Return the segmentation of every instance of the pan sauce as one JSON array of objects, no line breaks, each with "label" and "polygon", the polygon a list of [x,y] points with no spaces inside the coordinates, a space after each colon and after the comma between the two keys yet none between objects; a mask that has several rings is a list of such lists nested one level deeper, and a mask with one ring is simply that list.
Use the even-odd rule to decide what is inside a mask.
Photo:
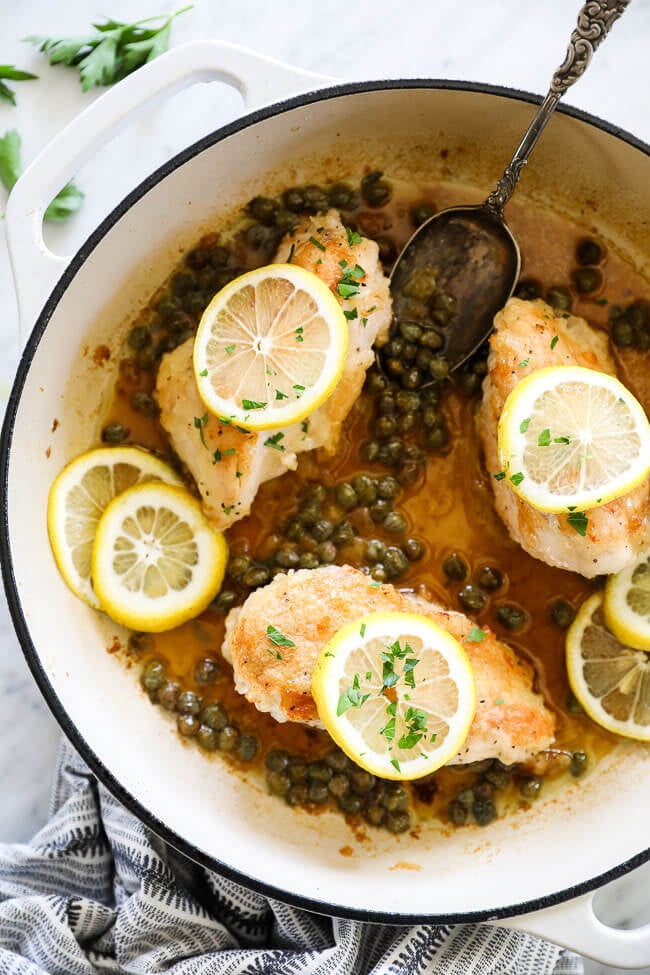
[{"label": "pan sauce", "polygon": [[[599,584],[534,560],[512,542],[493,509],[490,479],[483,469],[473,418],[476,402],[452,385],[441,401],[450,437],[448,449],[428,452],[423,479],[404,489],[396,507],[408,519],[408,533],[425,543],[425,555],[394,583],[400,587],[421,592],[446,606],[466,612],[456,595],[464,583],[447,580],[441,565],[451,551],[461,553],[471,568],[465,582],[474,582],[478,570],[487,564],[501,571],[505,584],[488,598],[485,609],[471,616],[481,625],[486,624],[534,665],[537,686],[557,715],[556,752],[534,769],[557,781],[567,776],[572,751],[586,752],[591,767],[616,745],[616,738],[593,724],[587,717],[568,709],[569,691],[564,662],[564,632],[551,620],[550,607],[558,596],[577,607]],[[226,663],[216,684],[199,687],[194,680],[195,663],[207,655],[220,656],[224,615],[209,609],[201,618],[171,632],[147,637],[137,659],[143,663],[154,657],[166,662],[168,675],[202,696],[204,702],[221,701],[242,733],[255,735],[261,744],[256,759],[241,766],[259,772],[269,748],[277,747],[315,759],[332,749],[326,734],[298,725],[282,725],[258,711],[235,692]],[[256,559],[268,559],[281,540],[280,529],[294,508],[301,486],[315,479],[330,487],[361,472],[379,475],[388,472],[381,464],[360,460],[358,446],[368,438],[375,397],[366,390],[348,418],[336,456],[320,463],[311,455],[302,455],[297,471],[262,485],[250,515],[226,532],[231,555],[249,555]],[[522,279],[535,278],[546,288],[555,285],[570,287],[577,243],[595,230],[586,222],[582,228],[547,210],[525,202],[513,202],[508,209],[508,220],[520,243],[523,257]],[[394,185],[392,201],[384,208],[353,213],[348,220],[369,236],[390,236],[399,250],[412,231],[409,213],[413,202],[431,201],[436,208],[475,201],[477,192],[451,183]],[[608,249],[601,265],[603,288],[585,297],[573,292],[572,312],[603,328],[607,324],[608,306],[650,297],[650,286],[624,259]],[[135,391],[152,391],[156,374],[135,369],[131,360],[124,359],[104,424],[121,423],[129,430],[129,441],[169,454],[168,440],[156,420],[134,410],[130,402]],[[415,806],[447,821],[447,805],[461,789],[473,785],[480,773],[470,768],[444,769],[414,788]],[[614,349],[620,376],[647,408],[650,403],[650,382],[642,353]],[[504,603],[519,605],[528,613],[525,626],[512,635],[497,621],[497,608]],[[396,540],[368,520],[360,533],[393,545]],[[513,786],[498,800],[499,810],[512,803],[526,803]],[[354,546],[339,552],[337,560],[359,565]],[[245,252],[246,266],[266,263],[255,252]],[[136,324],[150,321],[152,302]]]}]

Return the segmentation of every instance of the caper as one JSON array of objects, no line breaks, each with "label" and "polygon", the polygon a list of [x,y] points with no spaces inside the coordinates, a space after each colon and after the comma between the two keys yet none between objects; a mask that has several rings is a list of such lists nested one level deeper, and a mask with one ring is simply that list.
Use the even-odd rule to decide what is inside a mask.
[{"label": "caper", "polygon": [[293,229],[297,222],[295,214],[288,209],[280,208],[276,212],[274,218],[274,225],[277,230],[284,233]]},{"label": "caper", "polygon": [[584,266],[597,264],[602,260],[603,254],[602,246],[598,242],[592,238],[584,238],[577,244],[576,251],[576,257],[579,264]]},{"label": "caper", "polygon": [[201,699],[192,691],[186,690],[179,693],[176,703],[176,710],[182,714],[186,714],[197,715],[201,708]]},{"label": "caper", "polygon": [[350,774],[350,780],[353,791],[360,795],[365,795],[372,789],[376,781],[375,776],[363,769],[359,768],[354,768]]},{"label": "caper", "polygon": [[330,540],[318,544],[317,553],[318,558],[322,564],[330,564],[335,561],[337,553],[336,545]]},{"label": "caper", "polygon": [[496,808],[492,799],[484,799],[476,798],[473,804],[472,809],[474,817],[478,825],[485,826],[490,824],[497,816]]},{"label": "caper", "polygon": [[429,372],[433,380],[437,382],[446,379],[449,373],[449,368],[447,360],[441,356],[434,356],[429,363]]},{"label": "caper", "polygon": [[498,622],[506,629],[512,632],[519,630],[527,623],[527,615],[525,611],[516,605],[510,604],[502,604],[496,608],[496,617]]},{"label": "caper", "polygon": [[172,276],[170,286],[173,295],[177,297],[181,297],[193,290],[195,283],[193,276],[189,273],[184,271],[179,271]]},{"label": "caper", "polygon": [[628,347],[633,345],[635,341],[635,330],[629,321],[625,318],[618,318],[612,324],[610,328],[610,333],[613,343],[620,347]]},{"label": "caper", "polygon": [[128,431],[122,423],[115,422],[109,424],[104,427],[101,434],[101,438],[104,443],[113,444],[118,444],[124,442],[128,436]]},{"label": "caper", "polygon": [[434,352],[430,349],[421,347],[418,350],[415,360],[415,366],[424,373],[428,373],[430,364],[434,356]]},{"label": "caper", "polygon": [[242,578],[251,565],[250,557],[242,555],[243,556],[234,556],[230,558],[227,568],[228,575],[232,578],[237,580]]},{"label": "caper", "polygon": [[310,502],[301,507],[298,512],[297,517],[300,523],[307,528],[311,528],[321,517],[321,510],[318,504]]},{"label": "caper", "polygon": [[511,779],[510,773],[508,771],[497,766],[490,769],[485,775],[488,782],[492,785],[494,789],[501,790],[505,789],[509,786]]},{"label": "caper", "polygon": [[194,678],[197,684],[204,685],[213,683],[218,679],[221,674],[221,668],[219,662],[215,659],[211,657],[205,657],[197,661],[194,670]]},{"label": "caper", "polygon": [[520,793],[524,798],[531,799],[536,799],[540,792],[542,783],[541,780],[538,776],[531,776],[521,780],[519,784],[519,789]]},{"label": "caper", "polygon": [[332,768],[324,761],[314,761],[308,767],[308,776],[310,780],[328,783],[333,774]]},{"label": "caper", "polygon": [[378,246],[378,252],[379,259],[384,266],[390,265],[394,262],[397,255],[397,248],[395,242],[389,237],[385,235],[375,236],[375,241]]},{"label": "caper", "polygon": [[379,439],[387,439],[394,435],[397,431],[398,424],[396,416],[379,416],[374,423],[373,431]]},{"label": "caper", "polygon": [[404,446],[401,440],[394,438],[380,445],[378,455],[378,459],[387,466],[397,466],[401,460],[404,449]]},{"label": "caper", "polygon": [[392,503],[387,499],[381,497],[370,507],[369,512],[372,522],[379,523],[384,521],[388,513],[392,510]]},{"label": "caper", "polygon": [[135,359],[136,364],[139,369],[145,371],[150,370],[154,364],[160,353],[155,349],[152,344],[138,350]]},{"label": "caper", "polygon": [[349,521],[344,521],[337,525],[332,536],[332,541],[339,549],[353,542],[355,536],[353,528]]},{"label": "caper", "polygon": [[331,206],[337,209],[347,210],[355,208],[356,203],[355,192],[347,183],[337,183],[330,188],[329,193],[329,202]]},{"label": "caper", "polygon": [[378,393],[383,391],[386,389],[387,381],[384,376],[373,368],[367,373],[366,380],[367,390],[372,393]]},{"label": "caper", "polygon": [[194,737],[198,733],[200,726],[200,721],[194,714],[182,713],[177,716],[177,729],[180,734],[185,737]]},{"label": "caper", "polygon": [[546,293],[546,301],[554,308],[566,311],[571,310],[572,299],[570,291],[566,287],[560,286],[551,286]]},{"label": "caper", "polygon": [[158,703],[168,710],[174,711],[176,707],[176,703],[181,691],[180,685],[176,681],[167,680],[159,689],[157,693],[157,699]]},{"label": "caper", "polygon": [[379,805],[367,805],[363,814],[366,821],[371,825],[375,827],[381,827],[386,816],[385,810]]},{"label": "caper", "polygon": [[332,535],[334,528],[333,522],[326,518],[321,518],[311,527],[311,536],[318,542],[327,541]]},{"label": "caper", "polygon": [[447,292],[436,291],[431,297],[429,303],[430,314],[433,320],[436,324],[444,327],[449,323],[456,313],[457,305],[455,297],[451,294]]},{"label": "caper", "polygon": [[385,555],[386,547],[382,541],[378,539],[371,539],[366,543],[365,552],[365,559],[368,564],[373,565],[382,561]]},{"label": "caper", "polygon": [[356,492],[350,483],[344,482],[336,486],[335,496],[337,504],[347,512],[357,507],[359,499]]},{"label": "caper", "polygon": [[360,454],[363,460],[370,461],[376,460],[379,452],[379,443],[376,441],[366,441],[361,445]]},{"label": "caper", "polygon": [[425,438],[427,446],[432,449],[442,449],[448,444],[448,434],[444,426],[436,426],[435,428],[428,430]]},{"label": "caper", "polygon": [[268,228],[259,223],[253,223],[245,230],[245,240],[248,247],[254,250],[262,249],[265,245],[269,243],[270,237],[270,233]]},{"label": "caper", "polygon": [[490,782],[482,779],[476,782],[472,790],[475,797],[483,800],[492,798],[494,789]]},{"label": "caper", "polygon": [[407,522],[403,515],[395,511],[390,511],[386,516],[383,522],[384,530],[390,534],[400,534],[405,532],[407,528]]},{"label": "caper", "polygon": [[321,187],[315,185],[311,185],[303,188],[304,209],[313,213],[326,211],[329,206],[329,202],[328,197]]},{"label": "caper", "polygon": [[380,178],[384,174],[380,171],[376,171],[368,174],[361,179],[361,193],[364,200],[370,207],[382,207],[391,199],[392,191],[390,184]]},{"label": "caper", "polygon": [[450,802],[448,808],[448,813],[450,821],[456,825],[462,825],[466,824],[468,817],[468,809],[456,799]]},{"label": "caper", "polygon": [[270,790],[274,795],[281,796],[285,796],[289,790],[291,785],[289,778],[283,771],[272,771],[267,777],[267,781]]},{"label": "caper", "polygon": [[422,372],[417,366],[415,366],[403,372],[400,382],[405,390],[416,390],[420,388],[424,380]]},{"label": "caper", "polygon": [[490,592],[500,589],[503,585],[503,577],[500,571],[496,568],[489,565],[485,565],[478,570],[476,580],[481,589]]},{"label": "caper", "polygon": [[486,598],[484,594],[478,587],[468,584],[461,589],[458,593],[459,600],[464,608],[470,611],[477,612],[483,609],[486,602]]},{"label": "caper", "polygon": [[145,416],[152,417],[158,415],[158,407],[154,398],[151,394],[144,391],[136,391],[131,398],[131,405],[135,410]]},{"label": "caper", "polygon": [[551,603],[549,612],[552,620],[558,627],[565,629],[569,627],[575,617],[575,610],[572,604],[563,598],[557,598]]},{"label": "caper", "polygon": [[329,797],[329,791],[326,783],[319,781],[313,781],[309,783],[307,794],[308,801],[318,804],[321,804],[327,801]]},{"label": "caper", "polygon": [[588,757],[584,751],[576,751],[572,754],[570,766],[570,772],[573,777],[580,777],[586,772],[588,764]]},{"label": "caper", "polygon": [[387,813],[385,821],[385,826],[388,831],[395,834],[402,833],[409,829],[411,825],[411,821],[409,813],[405,811],[399,811],[397,812],[391,812]]},{"label": "caper", "polygon": [[360,797],[351,792],[347,792],[338,798],[339,809],[348,814],[357,814],[361,810],[362,802]]},{"label": "caper", "polygon": [[378,411],[380,415],[393,416],[396,411],[396,397],[390,392],[385,392],[379,397],[378,404]]},{"label": "caper", "polygon": [[398,783],[386,782],[384,794],[382,800],[382,804],[387,811],[400,811],[404,809],[408,801],[408,794],[402,785]]},{"label": "caper", "polygon": [[205,749],[209,751],[215,751],[218,747],[218,732],[206,725],[201,723],[199,726],[196,736],[199,744]]},{"label": "caper", "polygon": [[567,692],[566,708],[570,713],[575,714],[584,714],[584,709],[571,690]]},{"label": "caper", "polygon": [[439,350],[444,345],[444,340],[440,333],[434,328],[428,328],[422,335],[420,339],[420,346],[433,351]]},{"label": "caper", "polygon": [[239,730],[235,726],[227,725],[219,732],[219,748],[225,752],[231,752],[238,748],[240,740]]},{"label": "caper", "polygon": [[394,546],[391,546],[387,548],[384,560],[384,565],[390,579],[399,576],[408,569],[409,565],[408,559],[402,550]]},{"label": "caper", "polygon": [[468,572],[468,568],[467,564],[460,554],[453,552],[445,558],[442,566],[444,574],[449,580],[456,581],[463,581],[467,576]]},{"label": "caper", "polygon": [[416,323],[408,321],[404,321],[399,324],[399,331],[401,335],[407,342],[418,343],[423,333],[422,327]]},{"label": "caper", "polygon": [[367,506],[373,503],[376,499],[377,495],[377,491],[375,483],[372,478],[365,474],[356,474],[352,481],[352,486],[356,493],[358,500],[361,505]]},{"label": "caper", "polygon": [[317,555],[313,552],[304,552],[300,554],[299,561],[299,565],[301,569],[308,569],[310,570],[318,568],[320,563]]},{"label": "caper", "polygon": [[200,718],[202,723],[214,731],[221,731],[228,723],[228,713],[222,704],[215,700],[213,703],[204,705],[199,713]]},{"label": "caper", "polygon": [[295,568],[298,566],[300,559],[299,554],[294,549],[282,548],[275,553],[274,560],[275,564],[283,568]]},{"label": "caper", "polygon": [[283,201],[284,205],[287,209],[296,213],[301,211],[304,207],[304,197],[302,191],[298,188],[290,188],[283,193]]},{"label": "caper", "polygon": [[388,580],[389,576],[383,563],[379,562],[373,566],[370,573],[373,580],[380,583],[384,583]]},{"label": "caper", "polygon": [[515,290],[515,295],[524,300],[534,300],[540,298],[542,295],[543,290],[541,282],[535,279],[523,279],[518,284]]},{"label": "caper", "polygon": [[153,659],[147,662],[144,667],[140,679],[143,686],[148,692],[154,692],[161,688],[165,681],[165,665],[161,660]]},{"label": "caper", "polygon": [[399,485],[396,479],[390,475],[384,475],[376,481],[377,494],[380,500],[391,500],[397,497],[400,491]]},{"label": "caper", "polygon": [[429,203],[423,202],[412,207],[410,213],[413,224],[417,227],[436,214],[435,208]]},{"label": "caper", "polygon": [[635,329],[643,329],[647,326],[650,313],[650,308],[647,301],[639,300],[630,305],[625,313],[628,320]]},{"label": "caper", "polygon": [[387,372],[392,376],[397,378],[402,376],[405,370],[405,368],[401,358],[391,357],[384,360],[384,365]]},{"label": "caper", "polygon": [[420,472],[420,468],[417,462],[409,460],[404,462],[400,467],[397,477],[401,486],[406,487],[413,485],[418,479]]},{"label": "caper", "polygon": [[251,589],[266,585],[271,580],[271,573],[269,568],[265,566],[257,566],[249,569],[245,574],[242,581],[245,586]]},{"label": "caper", "polygon": [[143,325],[136,326],[130,330],[127,340],[129,345],[134,349],[141,349],[150,344],[151,342],[151,334],[149,328]]},{"label": "caper", "polygon": [[247,209],[251,216],[265,226],[269,227],[273,225],[274,217],[278,207],[277,201],[267,197],[259,196],[252,199],[248,204]]},{"label": "caper", "polygon": [[307,778],[308,767],[307,763],[303,758],[296,756],[290,760],[287,772],[292,783],[304,782]]},{"label": "caper", "polygon": [[206,247],[199,245],[187,253],[185,260],[188,265],[194,270],[199,270],[206,266],[209,260],[209,252]]},{"label": "caper", "polygon": [[327,784],[329,793],[338,798],[344,795],[349,791],[349,780],[347,775],[340,773],[335,773]]},{"label": "caper", "polygon": [[336,749],[327,753],[324,759],[327,765],[336,772],[343,772],[349,767],[350,761],[346,754],[338,749]]},{"label": "caper", "polygon": [[575,287],[578,292],[582,294],[588,294],[593,292],[600,288],[602,284],[602,274],[597,268],[589,267],[582,267],[573,272],[572,279]]},{"label": "caper", "polygon": [[408,537],[402,545],[402,549],[409,561],[419,561],[425,555],[425,546],[420,540],[414,537]]},{"label": "caper", "polygon": [[286,770],[290,761],[290,756],[285,750],[274,748],[268,752],[265,758],[265,765],[268,770],[272,772],[281,772]]},{"label": "caper", "polygon": [[129,636],[127,644],[127,648],[130,653],[138,654],[141,653],[148,648],[151,639],[149,634],[142,632],[132,632]]},{"label": "caper", "polygon": [[291,786],[285,796],[288,806],[304,806],[307,801],[307,785],[303,782],[298,782],[297,784]]},{"label": "caper", "polygon": [[229,611],[237,600],[236,594],[230,590],[222,590],[218,595],[211,605],[214,610],[218,612],[225,613]]}]

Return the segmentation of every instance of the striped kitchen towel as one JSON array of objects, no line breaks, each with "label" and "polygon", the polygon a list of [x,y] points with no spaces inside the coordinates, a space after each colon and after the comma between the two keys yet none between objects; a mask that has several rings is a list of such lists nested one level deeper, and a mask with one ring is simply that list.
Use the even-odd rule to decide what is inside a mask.
[{"label": "striped kitchen towel", "polygon": [[575,955],[522,933],[481,925],[395,927],[323,917],[267,898],[196,865],[167,846],[105,790],[66,741],[60,751],[49,822],[28,845],[0,845],[0,975],[91,975],[95,973],[165,973],[178,975],[382,975],[570,975],[582,973],[582,963]]}]

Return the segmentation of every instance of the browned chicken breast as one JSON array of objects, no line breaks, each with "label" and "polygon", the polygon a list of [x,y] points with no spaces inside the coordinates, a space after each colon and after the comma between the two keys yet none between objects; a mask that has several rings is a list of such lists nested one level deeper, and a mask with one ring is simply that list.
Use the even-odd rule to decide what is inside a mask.
[{"label": "browned chicken breast", "polygon": [[[161,421],[175,450],[192,475],[200,492],[205,513],[220,530],[248,514],[260,484],[296,467],[298,454],[320,447],[333,454],[337,447],[342,424],[361,391],[367,370],[374,358],[373,347],[386,341],[391,318],[391,301],[388,283],[379,261],[377,243],[364,238],[351,244],[346,230],[335,210],[325,215],[305,218],[280,244],[276,261],[290,261],[318,274],[337,296],[343,308],[355,318],[348,317],[349,341],[347,357],[342,377],[330,398],[305,421],[283,428],[283,451],[267,446],[275,431],[270,430],[260,434],[243,432],[211,415],[201,427],[202,439],[195,423],[206,415],[206,409],[197,391],[192,364],[193,338],[162,358],[158,374],[156,392]],[[342,260],[352,266],[359,265],[366,274],[359,280],[360,294],[344,300],[336,291],[342,275]],[[215,464],[215,450],[219,450],[220,458]]]},{"label": "browned chicken breast", "polygon": [[[311,690],[312,670],[322,647],[342,626],[367,613],[383,611],[417,612],[430,617],[462,643],[473,668],[477,692],[477,709],[471,729],[456,763],[467,763],[495,757],[507,764],[524,761],[548,747],[554,739],[555,718],[532,687],[533,669],[488,630],[482,642],[466,640],[474,624],[462,614],[445,610],[419,597],[400,592],[391,585],[372,586],[368,576],[349,566],[328,566],[313,570],[302,570],[277,576],[269,585],[252,593],[242,607],[231,610],[227,619],[223,654],[232,663],[236,689],[260,710],[268,712],[278,721],[298,721],[320,726]],[[280,659],[273,653],[266,630],[270,623],[296,645],[282,648]]]},{"label": "browned chicken breast", "polygon": [[[487,470],[492,475],[500,470],[497,452],[497,425],[507,396],[517,383],[532,372],[552,365],[578,365],[615,375],[615,366],[609,353],[607,334],[593,329],[582,319],[573,316],[561,317],[542,301],[524,301],[513,297],[495,319],[495,331],[491,337],[487,376],[483,385],[483,398],[478,417],[478,427],[483,443]],[[625,496],[590,510],[586,537],[579,536],[562,515],[544,513],[532,507],[512,490],[507,480],[497,481],[491,478],[496,509],[512,538],[533,556],[551,565],[578,572],[589,578],[601,574],[615,573],[632,561],[647,544],[650,533],[650,477]]]}]

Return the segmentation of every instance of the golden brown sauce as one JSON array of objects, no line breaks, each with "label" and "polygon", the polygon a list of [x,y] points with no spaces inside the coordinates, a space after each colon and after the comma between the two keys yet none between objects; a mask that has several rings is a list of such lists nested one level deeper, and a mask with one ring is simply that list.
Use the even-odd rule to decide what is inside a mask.
[{"label": "golden brown sauce", "polygon": [[[450,436],[449,450],[428,454],[423,476],[404,490],[396,506],[408,519],[408,533],[425,542],[426,554],[395,583],[401,588],[417,590],[447,606],[464,611],[456,594],[463,583],[449,583],[442,570],[443,559],[453,550],[463,554],[471,567],[467,582],[486,564],[499,568],[505,581],[501,589],[489,596],[485,609],[472,617],[491,628],[534,665],[537,686],[557,714],[557,747],[561,760],[550,762],[551,775],[567,771],[567,751],[585,750],[592,765],[612,748],[617,740],[583,715],[567,711],[569,690],[564,660],[564,632],[550,620],[549,607],[556,596],[570,601],[576,609],[598,584],[533,559],[513,542],[494,511],[489,478],[483,468],[473,415],[478,399],[468,399],[452,386],[442,401]],[[257,759],[247,767],[259,767],[272,745],[316,759],[332,746],[326,734],[294,724],[279,724],[256,709],[235,692],[227,665],[217,684],[198,688],[193,677],[196,662],[207,655],[218,655],[223,633],[223,616],[210,610],[199,619],[174,631],[150,637],[142,660],[155,656],[167,661],[169,675],[202,695],[204,701],[221,700],[242,732],[257,735],[261,745]],[[324,459],[302,454],[297,471],[262,485],[250,516],[235,524],[227,533],[231,554],[247,554],[263,560],[279,545],[281,528],[292,511],[301,486],[312,479],[330,486],[361,472],[379,475],[387,472],[383,465],[359,461],[358,445],[367,438],[372,409],[371,397],[364,393],[349,416],[336,457]],[[524,277],[538,278],[545,287],[570,284],[577,241],[596,229],[587,225],[580,227],[549,211],[524,202],[510,205],[508,219],[521,245]],[[397,184],[391,205],[382,210],[354,214],[362,233],[390,234],[399,249],[413,230],[407,214],[413,201],[432,200],[437,207],[472,201],[467,188],[446,184],[416,187]],[[606,327],[608,303],[625,304],[636,298],[650,298],[650,287],[624,259],[608,248],[602,265],[604,287],[589,296],[574,295],[572,311],[597,326]],[[129,403],[135,390],[151,391],[155,374],[138,370],[123,362],[106,422],[124,422],[132,441],[164,453],[169,447],[157,422],[134,411]],[[474,780],[471,769],[441,769],[430,782],[418,787],[417,796],[442,815],[450,798]],[[622,377],[648,409],[650,405],[650,380],[644,369],[645,357],[637,352],[615,350]],[[511,636],[496,620],[496,609],[505,601],[524,607],[530,619],[524,629]],[[357,534],[395,544],[395,540],[359,510],[352,517]],[[337,560],[359,565],[353,546],[340,551]],[[246,263],[255,264],[248,253]]]}]

